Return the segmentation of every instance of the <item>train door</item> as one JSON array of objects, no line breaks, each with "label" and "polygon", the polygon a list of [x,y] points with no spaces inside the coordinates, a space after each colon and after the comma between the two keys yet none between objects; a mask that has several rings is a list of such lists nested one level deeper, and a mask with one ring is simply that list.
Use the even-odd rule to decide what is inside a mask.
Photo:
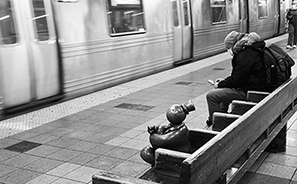
[{"label": "train door", "polygon": [[3,104],[4,108],[9,108],[57,95],[60,91],[57,45],[51,6],[51,2],[47,0],[4,0],[0,2],[0,39],[0,78],[1,92],[3,95]]},{"label": "train door", "polygon": [[280,17],[279,15],[279,34],[285,33],[286,21],[285,14],[286,10],[286,6],[285,1],[280,1],[280,6],[279,11],[280,9],[279,13]]},{"label": "train door", "polygon": [[172,0],[173,13],[174,23],[174,59],[175,63],[177,63],[181,61],[184,61],[191,58],[192,54],[192,26],[191,17],[190,0]]},{"label": "train door", "polygon": [[239,16],[240,28],[240,32],[246,33],[249,32],[249,21],[248,17],[249,19],[248,10],[248,0],[239,0]]},{"label": "train door", "polygon": [[281,1],[277,0],[272,2],[272,6],[274,6],[274,30],[275,35],[279,34],[280,22],[280,2]]}]

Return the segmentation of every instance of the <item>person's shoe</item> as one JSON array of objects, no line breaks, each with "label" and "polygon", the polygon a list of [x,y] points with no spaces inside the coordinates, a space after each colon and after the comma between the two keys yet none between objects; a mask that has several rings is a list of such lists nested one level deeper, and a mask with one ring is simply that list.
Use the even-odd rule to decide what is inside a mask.
[{"label": "person's shoe", "polygon": [[295,45],[293,45],[293,48],[296,48],[297,46]]},{"label": "person's shoe", "polygon": [[292,46],[288,45],[285,47],[288,49],[292,49]]},{"label": "person's shoe", "polygon": [[206,120],[206,123],[209,128],[212,124],[212,121],[208,120]]}]

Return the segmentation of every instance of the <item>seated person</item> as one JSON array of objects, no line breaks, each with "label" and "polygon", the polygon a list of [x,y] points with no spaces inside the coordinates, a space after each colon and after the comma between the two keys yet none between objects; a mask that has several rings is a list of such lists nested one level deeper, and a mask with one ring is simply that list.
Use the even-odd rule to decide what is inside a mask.
[{"label": "seated person", "polygon": [[227,112],[230,103],[234,100],[246,100],[247,96],[247,91],[251,90],[260,91],[265,91],[265,72],[262,60],[263,55],[259,49],[263,50],[265,46],[265,42],[261,40],[259,35],[254,32],[248,34],[231,31],[226,37],[224,41],[226,48],[232,57],[231,62],[232,66],[232,70],[231,75],[224,79],[222,78],[216,79],[213,85],[214,89],[208,92],[206,96],[208,106],[209,116],[206,122],[208,126],[212,126],[212,116],[214,112]]}]

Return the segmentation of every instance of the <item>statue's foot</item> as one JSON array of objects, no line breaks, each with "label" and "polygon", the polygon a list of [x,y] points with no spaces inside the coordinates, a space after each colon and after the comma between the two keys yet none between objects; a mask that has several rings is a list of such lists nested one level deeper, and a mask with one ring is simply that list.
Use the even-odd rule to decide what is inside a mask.
[{"label": "statue's foot", "polygon": [[155,162],[155,156],[154,149],[152,147],[148,146],[147,146],[141,150],[140,155],[143,160],[148,163],[152,165],[152,167],[154,166]]}]

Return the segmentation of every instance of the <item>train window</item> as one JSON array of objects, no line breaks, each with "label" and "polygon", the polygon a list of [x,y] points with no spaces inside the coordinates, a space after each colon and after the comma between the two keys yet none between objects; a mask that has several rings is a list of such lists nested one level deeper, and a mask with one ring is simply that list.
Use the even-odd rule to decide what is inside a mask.
[{"label": "train window", "polygon": [[189,24],[189,9],[187,0],[183,0],[184,15],[184,19],[185,23],[184,21],[185,26],[188,26]]},{"label": "train window", "polygon": [[107,7],[107,13],[109,25],[110,34],[115,36],[118,35],[138,33],[144,33],[145,31],[144,18],[144,14],[143,9],[142,0],[108,0]]},{"label": "train window", "polygon": [[258,15],[259,19],[262,19],[267,18],[267,0],[258,0]]},{"label": "train window", "polygon": [[179,26],[178,12],[177,1],[175,0],[172,1],[173,14],[173,18],[174,26],[177,27]]},{"label": "train window", "polygon": [[35,31],[36,36],[39,42],[40,41],[44,41],[49,40],[49,33],[47,19],[48,14],[46,14],[46,13],[43,0],[32,0],[34,15],[33,21],[35,21],[36,30]]},{"label": "train window", "polygon": [[211,5],[212,19],[212,23],[225,23],[227,21],[226,10],[226,0],[211,0]]},{"label": "train window", "polygon": [[10,0],[5,1],[3,0],[1,1],[0,2],[0,19],[1,37],[1,44],[15,44],[17,41],[17,37],[15,25],[14,21],[13,8]]}]

